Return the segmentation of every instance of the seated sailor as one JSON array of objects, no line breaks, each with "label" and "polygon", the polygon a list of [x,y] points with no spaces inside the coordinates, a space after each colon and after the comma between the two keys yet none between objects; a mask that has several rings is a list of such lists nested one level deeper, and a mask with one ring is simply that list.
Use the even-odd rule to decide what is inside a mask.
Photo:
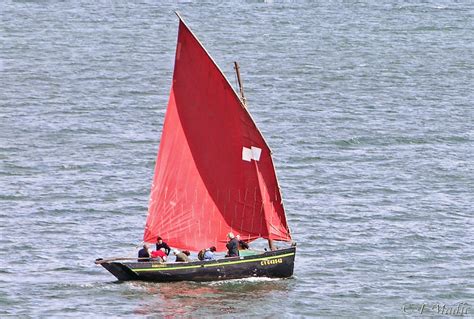
[{"label": "seated sailor", "polygon": [[259,253],[258,251],[252,250],[250,248],[248,243],[240,239],[240,235],[236,235],[237,240],[238,238],[239,248],[239,256],[243,257],[248,256],[255,255]]},{"label": "seated sailor", "polygon": [[249,249],[249,244],[246,242],[240,239],[240,235],[236,235],[237,241],[238,239],[239,246],[239,250],[244,250]]},{"label": "seated sailor", "polygon": [[190,260],[189,255],[190,257],[190,252],[186,250],[181,252],[176,250],[175,249],[174,254],[176,257],[176,262],[189,262]]},{"label": "seated sailor", "polygon": [[204,252],[203,260],[215,260],[214,252],[216,251],[216,247],[214,246],[213,246],[208,249],[207,249],[205,253]]},{"label": "seated sailor", "polygon": [[171,250],[167,243],[163,241],[162,237],[158,236],[156,245],[156,249],[157,251],[161,249],[161,248],[165,248],[165,251],[166,255],[169,255]]},{"label": "seated sailor", "polygon": [[167,260],[167,256],[165,252],[165,248],[161,248],[158,250],[152,251],[151,256],[154,260],[161,261],[165,262]]},{"label": "seated sailor", "polygon": [[224,257],[235,257],[239,256],[239,252],[238,248],[239,244],[238,240],[231,231],[227,236],[229,240],[226,245],[226,246],[228,250],[227,255]]},{"label": "seated sailor", "polygon": [[146,262],[150,261],[150,257],[149,248],[148,244],[145,243],[143,246],[143,248],[139,250],[138,255],[138,261],[141,262]]}]

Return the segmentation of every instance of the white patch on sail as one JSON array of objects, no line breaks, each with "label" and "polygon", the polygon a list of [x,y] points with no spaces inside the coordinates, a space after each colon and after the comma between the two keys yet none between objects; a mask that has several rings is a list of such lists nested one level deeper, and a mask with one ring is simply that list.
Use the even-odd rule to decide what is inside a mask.
[{"label": "white patch on sail", "polygon": [[251,148],[242,147],[242,159],[250,162],[252,159],[256,161],[259,161],[261,155],[261,151],[262,151],[260,148],[252,146]]},{"label": "white patch on sail", "polygon": [[251,149],[244,147],[243,146],[242,153],[242,159],[246,161],[249,161],[250,162],[252,158],[252,153]]},{"label": "white patch on sail", "polygon": [[262,151],[260,148],[252,146],[251,148],[252,152],[253,158],[255,161],[259,161],[261,155],[261,151]]}]

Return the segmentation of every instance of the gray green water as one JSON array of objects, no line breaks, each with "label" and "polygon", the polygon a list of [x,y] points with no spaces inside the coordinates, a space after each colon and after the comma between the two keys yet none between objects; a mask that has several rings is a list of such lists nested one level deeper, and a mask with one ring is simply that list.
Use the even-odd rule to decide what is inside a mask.
[{"label": "gray green water", "polygon": [[[474,4],[470,1],[395,1],[391,3],[335,1],[315,2],[225,2],[93,1],[0,1],[0,317],[210,317],[416,317],[425,303],[422,315],[437,316],[436,305],[456,306],[464,303],[470,317],[474,315],[474,105]],[[92,263],[96,257],[133,254],[142,237],[153,170],[172,74],[178,24],[173,11],[178,9],[234,84],[232,61],[239,60],[251,112],[273,150],[290,226],[299,247],[293,279],[167,284],[117,283],[109,273]]]}]

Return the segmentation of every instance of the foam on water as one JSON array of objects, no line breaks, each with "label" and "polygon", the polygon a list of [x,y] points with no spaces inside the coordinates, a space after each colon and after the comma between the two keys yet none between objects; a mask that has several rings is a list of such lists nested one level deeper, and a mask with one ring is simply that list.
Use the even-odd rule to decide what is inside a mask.
[{"label": "foam on water", "polygon": [[288,280],[286,279],[275,278],[259,277],[249,277],[251,278],[237,279],[223,280],[214,282],[210,282],[209,285],[214,286],[226,285],[231,284],[236,284],[238,285],[244,283],[262,283],[275,281]]}]

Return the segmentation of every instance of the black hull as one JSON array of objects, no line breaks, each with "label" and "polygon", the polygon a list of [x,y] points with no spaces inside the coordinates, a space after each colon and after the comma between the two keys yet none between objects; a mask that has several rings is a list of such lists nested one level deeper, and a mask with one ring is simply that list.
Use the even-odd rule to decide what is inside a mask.
[{"label": "black hull", "polygon": [[295,246],[291,248],[266,252],[262,254],[243,257],[237,257],[221,259],[213,261],[200,261],[185,263],[171,263],[145,262],[102,262],[101,265],[114,275],[118,280],[123,281],[135,280],[155,282],[192,281],[213,281],[254,277],[284,278],[291,277],[293,273],[295,255],[296,251]]}]

